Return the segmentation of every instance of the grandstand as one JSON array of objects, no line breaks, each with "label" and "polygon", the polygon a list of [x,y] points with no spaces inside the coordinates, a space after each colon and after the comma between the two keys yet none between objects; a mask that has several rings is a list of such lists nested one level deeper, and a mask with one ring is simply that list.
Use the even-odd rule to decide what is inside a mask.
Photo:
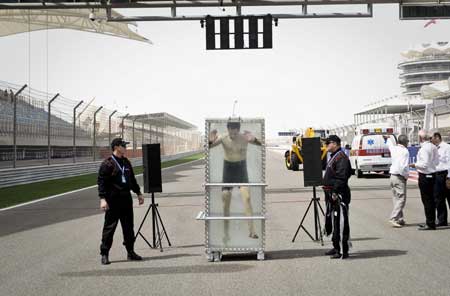
[{"label": "grandstand", "polygon": [[399,63],[398,67],[401,71],[400,78],[402,80],[401,85],[404,90],[403,94],[408,95],[420,95],[421,86],[426,86],[442,80],[447,80],[450,76],[450,42],[431,42],[429,43],[422,43],[402,53],[404,60]]},{"label": "grandstand", "polygon": [[[167,113],[161,113],[134,115],[124,114],[93,105],[89,102],[83,103],[60,96],[52,102],[49,117],[49,106],[50,98],[55,96],[31,89],[17,96],[16,107],[16,116],[17,130],[16,135],[17,151],[16,162],[17,166],[39,165],[70,162],[84,162],[102,159],[110,153],[109,144],[112,138],[122,136],[131,142],[127,156],[131,158],[141,156],[141,145],[145,143],[162,143],[162,155],[169,155],[191,151],[199,150],[201,143],[200,134],[194,125]],[[21,86],[0,81],[0,168],[12,167],[14,159],[14,148],[13,144],[14,132],[14,95]],[[48,128],[50,119],[50,146],[48,145],[49,129]]]}]

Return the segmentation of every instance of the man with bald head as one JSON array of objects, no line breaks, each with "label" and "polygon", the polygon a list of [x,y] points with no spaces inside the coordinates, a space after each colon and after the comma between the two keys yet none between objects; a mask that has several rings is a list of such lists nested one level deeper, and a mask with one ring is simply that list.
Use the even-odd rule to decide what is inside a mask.
[{"label": "man with bald head", "polygon": [[436,207],[434,197],[434,189],[436,177],[436,169],[439,163],[439,156],[437,148],[430,140],[431,136],[429,132],[425,130],[420,130],[419,135],[420,142],[421,147],[418,152],[416,163],[409,166],[416,168],[419,174],[419,186],[422,202],[424,206],[426,221],[425,225],[420,225],[418,229],[421,230],[436,230]]}]

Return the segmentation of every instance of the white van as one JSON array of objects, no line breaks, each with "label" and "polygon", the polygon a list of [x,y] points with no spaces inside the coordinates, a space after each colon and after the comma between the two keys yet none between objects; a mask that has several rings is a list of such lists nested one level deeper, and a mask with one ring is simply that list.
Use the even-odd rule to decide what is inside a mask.
[{"label": "white van", "polygon": [[359,127],[357,133],[352,142],[350,154],[350,159],[352,170],[358,178],[361,178],[364,172],[371,172],[371,171],[388,173],[391,165],[391,156],[386,141],[386,136],[390,137],[395,145],[397,142],[397,138],[393,133],[395,128],[371,124],[367,124]]}]

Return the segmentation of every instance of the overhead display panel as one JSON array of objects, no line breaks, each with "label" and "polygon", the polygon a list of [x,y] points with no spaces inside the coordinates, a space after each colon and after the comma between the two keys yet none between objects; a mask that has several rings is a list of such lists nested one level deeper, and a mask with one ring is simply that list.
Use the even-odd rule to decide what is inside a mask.
[{"label": "overhead display panel", "polygon": [[400,18],[403,20],[407,20],[430,19],[445,19],[450,18],[450,3],[446,4],[448,5],[442,4],[420,4],[416,5],[412,4],[400,4]]}]

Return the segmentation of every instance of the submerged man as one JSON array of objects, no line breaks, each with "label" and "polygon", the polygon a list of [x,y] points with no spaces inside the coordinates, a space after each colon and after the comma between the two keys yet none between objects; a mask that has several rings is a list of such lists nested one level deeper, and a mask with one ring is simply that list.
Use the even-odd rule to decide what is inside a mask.
[{"label": "submerged man", "polygon": [[[232,121],[227,122],[228,135],[219,137],[216,130],[211,131],[209,138],[209,147],[212,148],[222,144],[224,152],[223,183],[249,183],[248,177],[247,166],[246,160],[248,144],[252,144],[261,146],[261,142],[253,135],[248,131],[244,131],[244,133],[240,133],[240,122]],[[245,210],[245,214],[252,217],[253,213],[250,197],[249,187],[245,186],[241,186],[239,187]],[[222,193],[224,216],[230,216],[230,206],[233,187],[227,187],[222,187]],[[230,240],[229,231],[229,220],[224,220],[224,230],[225,234],[223,240],[225,244]],[[248,222],[250,238],[257,239],[258,235],[256,234],[253,221],[249,220]]]}]

